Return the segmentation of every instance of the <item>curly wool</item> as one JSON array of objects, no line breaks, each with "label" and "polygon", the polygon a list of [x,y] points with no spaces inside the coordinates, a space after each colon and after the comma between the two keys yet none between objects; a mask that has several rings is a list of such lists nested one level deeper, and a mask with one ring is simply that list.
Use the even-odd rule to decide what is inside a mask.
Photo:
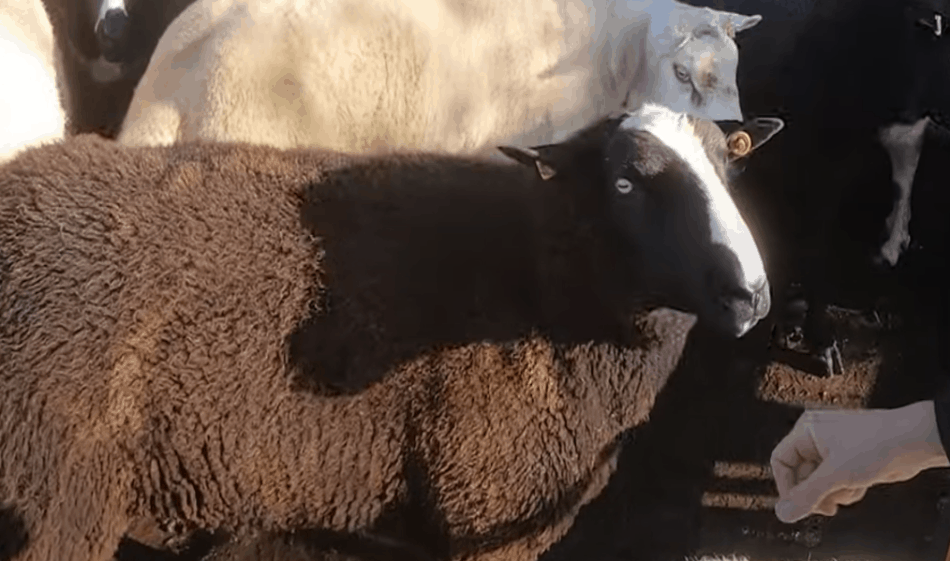
[{"label": "curly wool", "polygon": [[[59,144],[29,150],[0,169],[0,502],[17,514],[30,539],[15,561],[108,560],[134,520],[150,519],[163,528],[283,532],[301,528],[393,531],[391,521],[412,520],[404,540],[425,544],[437,557],[459,559],[534,558],[568,529],[580,507],[601,491],[615,464],[618,434],[645,421],[656,395],[676,366],[696,317],[664,309],[623,316],[623,302],[606,300],[597,275],[618,275],[617,263],[600,263],[605,251],[580,233],[566,246],[548,236],[539,217],[569,190],[540,182],[528,167],[429,155],[373,158],[235,145],[181,145],[170,148],[130,149],[92,137],[77,137]],[[375,378],[351,395],[327,392],[322,381],[349,369]]]}]

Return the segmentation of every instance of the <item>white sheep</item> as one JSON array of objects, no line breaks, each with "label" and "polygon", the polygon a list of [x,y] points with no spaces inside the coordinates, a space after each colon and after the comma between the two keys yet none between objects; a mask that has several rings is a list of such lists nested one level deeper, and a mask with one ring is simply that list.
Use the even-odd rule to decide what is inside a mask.
[{"label": "white sheep", "polygon": [[23,148],[63,137],[65,118],[58,95],[54,62],[52,32],[48,18],[40,0],[1,0],[0,5],[0,75],[4,76],[0,90],[0,162],[7,160]]},{"label": "white sheep", "polygon": [[527,145],[558,141],[602,115],[647,101],[715,120],[742,120],[735,78],[738,54],[733,35],[758,23],[762,18],[694,7],[671,0],[644,1],[610,4],[605,0],[525,0],[505,3],[489,0],[199,0],[185,10],[166,30],[138,87],[117,140],[128,145],[164,145],[196,139],[251,142],[285,148],[311,146],[353,151],[395,147],[470,153],[500,143]]}]

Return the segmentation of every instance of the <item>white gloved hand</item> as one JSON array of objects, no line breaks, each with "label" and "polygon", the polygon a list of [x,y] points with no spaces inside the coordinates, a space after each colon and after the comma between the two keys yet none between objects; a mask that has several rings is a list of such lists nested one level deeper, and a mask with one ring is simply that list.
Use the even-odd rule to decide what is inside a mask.
[{"label": "white gloved hand", "polygon": [[862,499],[868,488],[876,484],[908,480],[927,468],[950,466],[939,437],[932,401],[921,401],[898,409],[848,410],[817,410],[804,412],[791,431],[774,449],[771,458],[771,466],[780,497],[775,509],[777,517],[785,523],[795,522],[811,514],[835,515],[839,505],[850,505]]}]

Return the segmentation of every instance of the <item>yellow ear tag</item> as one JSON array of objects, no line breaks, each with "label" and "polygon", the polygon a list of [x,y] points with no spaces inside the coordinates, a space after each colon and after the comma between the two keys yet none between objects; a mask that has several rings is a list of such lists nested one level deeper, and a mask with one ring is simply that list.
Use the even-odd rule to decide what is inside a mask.
[{"label": "yellow ear tag", "polygon": [[746,156],[751,152],[752,146],[752,140],[750,135],[744,131],[737,131],[730,136],[727,143],[730,157],[734,159]]}]

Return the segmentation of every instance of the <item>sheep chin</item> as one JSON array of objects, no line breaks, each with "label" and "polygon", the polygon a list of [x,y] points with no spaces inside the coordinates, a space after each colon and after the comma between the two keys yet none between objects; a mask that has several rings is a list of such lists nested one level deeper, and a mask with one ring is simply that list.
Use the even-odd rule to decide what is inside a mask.
[{"label": "sheep chin", "polygon": [[108,62],[102,54],[97,59],[90,64],[90,72],[94,80],[99,83],[104,84],[115,82],[119,80],[124,74],[123,63]]}]

